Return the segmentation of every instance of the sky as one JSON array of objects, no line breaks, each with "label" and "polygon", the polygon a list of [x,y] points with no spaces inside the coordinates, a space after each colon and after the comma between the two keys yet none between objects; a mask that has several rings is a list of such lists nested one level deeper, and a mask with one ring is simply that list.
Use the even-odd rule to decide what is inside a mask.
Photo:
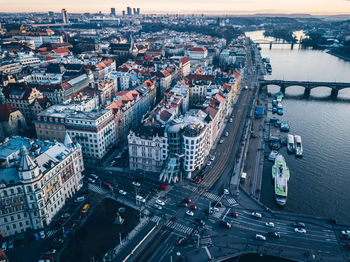
[{"label": "sky", "polygon": [[60,12],[61,8],[66,8],[70,12],[96,12],[101,11],[109,14],[111,6],[115,8],[117,13],[121,13],[127,6],[134,7],[139,7],[143,13],[189,13],[193,12],[198,13],[245,14],[264,13],[292,13],[315,14],[319,15],[324,14],[350,14],[350,0],[177,0],[175,1],[163,0],[93,0],[5,0],[0,0],[0,12],[44,12],[51,11]]}]

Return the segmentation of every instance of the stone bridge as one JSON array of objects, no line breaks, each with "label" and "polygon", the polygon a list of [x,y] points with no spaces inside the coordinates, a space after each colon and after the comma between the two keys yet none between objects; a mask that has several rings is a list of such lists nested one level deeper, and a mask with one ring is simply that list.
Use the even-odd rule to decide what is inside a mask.
[{"label": "stone bridge", "polygon": [[331,96],[335,98],[337,97],[339,90],[347,88],[350,88],[350,83],[342,82],[329,82],[307,81],[295,81],[275,80],[261,80],[259,81],[260,85],[260,88],[264,88],[268,85],[274,85],[279,86],[281,91],[284,93],[287,87],[288,88],[294,86],[299,86],[304,87],[304,93],[305,97],[310,95],[311,89],[319,87],[327,87],[331,89]]}]

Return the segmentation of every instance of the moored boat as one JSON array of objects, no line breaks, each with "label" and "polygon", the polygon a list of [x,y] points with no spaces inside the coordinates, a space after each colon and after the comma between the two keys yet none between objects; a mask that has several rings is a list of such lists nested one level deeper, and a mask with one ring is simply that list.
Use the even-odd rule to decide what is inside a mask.
[{"label": "moored boat", "polygon": [[289,123],[285,121],[286,122],[281,122],[280,130],[284,132],[288,132],[290,130]]},{"label": "moored boat", "polygon": [[276,99],[278,103],[279,101],[279,104],[282,100],[284,96],[282,92],[280,91],[276,94]]},{"label": "moored boat", "polygon": [[294,136],[295,146],[295,152],[296,156],[300,157],[303,156],[303,148],[302,143],[301,136],[297,135]]},{"label": "moored boat", "polygon": [[275,163],[272,168],[272,177],[274,181],[274,183],[275,199],[278,205],[283,206],[285,205],[287,201],[288,191],[288,181],[290,176],[289,169],[286,164],[286,162],[284,158],[281,154],[278,154],[275,159]]},{"label": "moored boat", "polygon": [[290,134],[288,134],[287,147],[287,151],[290,153],[294,153],[295,149],[295,147],[294,136]]}]

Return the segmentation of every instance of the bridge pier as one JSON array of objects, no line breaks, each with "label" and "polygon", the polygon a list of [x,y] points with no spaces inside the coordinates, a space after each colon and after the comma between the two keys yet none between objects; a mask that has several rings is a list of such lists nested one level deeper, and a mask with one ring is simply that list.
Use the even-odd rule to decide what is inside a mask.
[{"label": "bridge pier", "polygon": [[334,89],[334,87],[331,92],[331,97],[333,98],[337,98],[338,92],[339,92],[338,89]]},{"label": "bridge pier", "polygon": [[286,88],[285,86],[281,86],[280,89],[280,90],[284,95]]},{"label": "bridge pier", "polygon": [[269,48],[271,51],[272,47],[272,42],[270,42],[270,46]]},{"label": "bridge pier", "polygon": [[304,97],[309,97],[311,92],[311,89],[307,88],[305,88],[304,91]]}]

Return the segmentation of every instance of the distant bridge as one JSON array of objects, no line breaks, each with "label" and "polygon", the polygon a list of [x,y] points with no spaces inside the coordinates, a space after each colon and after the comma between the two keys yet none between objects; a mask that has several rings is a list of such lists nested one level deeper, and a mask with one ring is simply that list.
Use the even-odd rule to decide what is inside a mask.
[{"label": "distant bridge", "polygon": [[71,24],[60,23],[56,23],[52,24],[52,23],[50,24],[29,24],[33,27],[61,27],[68,26]]},{"label": "distant bridge", "polygon": [[295,81],[275,80],[261,80],[259,81],[260,85],[260,88],[266,87],[268,85],[274,85],[279,86],[281,91],[284,93],[286,89],[292,86],[299,86],[304,87],[304,94],[305,96],[309,96],[311,91],[311,89],[319,87],[327,87],[331,89],[331,96],[333,97],[337,97],[339,90],[345,89],[346,88],[350,88],[350,83],[340,82],[330,82],[308,81]]}]

